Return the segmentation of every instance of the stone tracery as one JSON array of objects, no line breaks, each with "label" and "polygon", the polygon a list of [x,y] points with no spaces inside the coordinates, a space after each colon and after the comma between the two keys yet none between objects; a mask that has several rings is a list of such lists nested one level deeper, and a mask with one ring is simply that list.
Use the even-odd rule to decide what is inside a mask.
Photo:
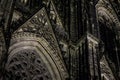
[{"label": "stone tracery", "polygon": [[[50,79],[55,80],[64,80],[67,76],[65,67],[62,61],[62,57],[60,52],[54,35],[46,14],[45,11],[45,9],[43,8],[24,24],[12,35],[11,44],[10,44],[8,60],[6,67],[8,65],[9,67],[6,68],[6,69],[8,73],[11,72],[11,68],[13,70],[11,67],[11,65],[16,68],[16,66],[20,59],[20,56],[24,56],[23,57],[22,61],[25,63],[20,63],[19,65],[24,71],[29,73],[24,73],[25,75],[32,76],[31,72],[29,72],[29,69],[27,67],[30,66],[31,66],[37,71],[34,73],[32,73],[36,75],[38,74],[35,73],[40,72],[45,70],[47,72],[42,72],[43,75],[38,75],[39,77],[36,77],[35,75],[35,79],[37,79],[42,78],[39,80],[50,80],[48,79],[45,78],[49,78],[49,75],[52,75],[52,78],[49,79],[52,80]],[[41,64],[40,62],[42,62],[42,61],[38,60],[33,62],[31,62],[32,58],[36,60],[38,58],[34,58],[35,55],[32,54],[35,53],[41,55],[40,58],[44,59],[43,60],[43,63],[45,63],[45,65],[47,65],[48,70],[42,66],[41,67],[37,66],[36,68],[36,65]],[[17,73],[13,74],[15,75],[19,75],[19,73],[23,74],[22,73],[16,70]],[[11,63],[9,61],[13,61],[15,59],[16,61],[16,63]],[[26,67],[26,68],[24,68],[22,68],[22,65],[26,65]],[[16,55],[16,59],[15,57],[14,59],[14,55]],[[29,77],[27,77],[27,80],[29,80]],[[28,66],[25,64],[28,64],[29,62],[29,65]],[[41,76],[47,76],[45,77],[40,77]],[[35,63],[36,62],[38,62],[39,63]],[[33,67],[34,64],[35,67]],[[54,70],[51,69],[55,68],[54,69]],[[48,57],[47,59],[45,58]],[[10,64],[9,66],[9,62]],[[26,69],[27,68],[27,70],[24,69]],[[29,50],[26,50],[27,49]],[[10,66],[10,69],[9,68]],[[51,74],[48,74],[49,73]]]},{"label": "stone tracery", "polygon": [[6,66],[7,66],[7,70],[9,74],[10,73],[9,75],[8,73],[8,78],[12,78],[10,79],[14,80],[15,77],[19,79],[16,80],[52,80],[50,74],[45,66],[45,65],[41,59],[40,58],[38,54],[38,52],[37,54],[34,50],[30,51],[32,50],[25,50],[21,51],[17,53],[11,58]]},{"label": "stone tracery", "polygon": [[[6,75],[6,79],[2,79],[0,74],[0,80],[26,80],[34,79],[47,80],[63,80],[67,78],[67,74],[66,67],[67,67],[70,76],[70,80],[80,80],[78,79],[85,80],[93,79],[95,80],[100,79],[101,75],[106,79],[113,79],[117,76],[113,74],[119,69],[114,70],[108,65],[111,64],[108,59],[108,64],[105,62],[104,58],[103,61],[99,61],[99,55],[96,53],[100,54],[100,60],[103,55],[106,56],[104,53],[105,49],[107,52],[106,46],[103,47],[106,41],[111,43],[108,46],[115,46],[111,44],[116,38],[116,36],[112,37],[104,42],[106,36],[104,34],[108,29],[111,33],[110,37],[114,34],[113,30],[120,30],[119,17],[116,13],[118,11],[114,11],[114,7],[119,4],[113,6],[111,2],[116,0],[65,0],[67,1],[61,0],[13,0],[17,2],[13,2],[10,0],[0,0],[0,19],[5,19],[5,24],[1,24],[2,28],[8,28],[4,30],[6,33],[1,36],[5,36],[5,41],[9,41],[8,44],[10,44],[9,51],[5,52],[9,54],[7,54],[6,62],[1,62],[6,65],[5,69]],[[2,55],[3,53],[2,46],[5,45],[1,39],[0,45]],[[102,52],[99,48],[99,40],[104,44],[100,45]],[[109,54],[114,47],[110,48],[108,47]],[[1,4],[6,8],[1,10]],[[98,30],[99,26],[100,27],[104,28],[100,31]],[[100,23],[100,26],[97,22],[97,19]],[[100,33],[100,38],[99,39],[99,35],[95,35]],[[117,6],[115,10],[119,10]],[[75,42],[71,41],[75,38]],[[115,48],[117,52],[117,50],[117,44]],[[101,36],[104,35],[104,40]],[[95,11],[97,8],[97,15]],[[106,28],[107,26],[107,30],[103,30]],[[7,13],[10,11],[11,14]],[[5,15],[9,16],[6,18]],[[4,75],[4,71],[2,74]],[[10,26],[9,21],[11,24]],[[66,64],[65,66],[64,61]],[[96,9],[95,8],[96,5]]]}]

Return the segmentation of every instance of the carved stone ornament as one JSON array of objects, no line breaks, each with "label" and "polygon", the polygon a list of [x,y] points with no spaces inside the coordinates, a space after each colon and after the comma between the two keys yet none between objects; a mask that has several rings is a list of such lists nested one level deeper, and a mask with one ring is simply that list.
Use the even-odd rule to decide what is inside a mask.
[{"label": "carved stone ornament", "polygon": [[[49,17],[48,19],[45,8],[43,8],[39,11],[25,23],[16,31],[15,32],[12,36],[11,43],[9,50],[9,54],[8,61],[6,66],[6,70],[11,73],[12,72],[16,75],[18,76],[20,73],[20,77],[23,76],[24,75],[26,79],[27,80],[64,80],[66,79],[68,75],[64,64],[63,61],[61,53],[59,48],[58,43],[56,39],[50,23],[49,21]],[[21,67],[23,71],[23,75],[22,74],[21,69],[19,73],[19,67]],[[36,71],[29,72],[32,70],[32,69],[31,68]],[[14,63],[10,63],[10,61],[12,62]],[[37,73],[38,71],[38,75],[37,77]],[[20,65],[17,67],[15,66]],[[23,59],[21,58],[22,56],[23,58]],[[15,61],[14,59],[15,57]],[[15,71],[14,69],[15,67]],[[45,69],[45,73],[44,71]],[[39,65],[41,66],[38,66]],[[39,74],[40,73],[42,74]],[[28,76],[30,77],[27,77]],[[31,79],[32,78],[34,79]]]},{"label": "carved stone ornament", "polygon": [[100,62],[101,72],[101,76],[105,76],[107,80],[115,80],[115,79],[111,70],[109,66],[108,67],[108,62],[106,60],[105,56],[103,56]]},{"label": "carved stone ornament", "polygon": [[115,28],[119,30],[120,30],[120,22],[114,10],[110,4],[108,0],[99,0],[96,6],[97,16],[98,14],[98,20],[103,23],[104,23],[110,27],[110,29],[112,24],[114,27]]},{"label": "carved stone ornament", "polygon": [[17,80],[15,79],[20,80],[52,80],[50,73],[49,74],[48,70],[43,62],[39,56],[38,53],[37,53],[33,50],[25,49],[27,50],[23,49],[25,50],[22,50],[14,54],[11,59],[10,58],[6,66],[7,68],[7,77],[6,79],[10,80],[8,79]]}]

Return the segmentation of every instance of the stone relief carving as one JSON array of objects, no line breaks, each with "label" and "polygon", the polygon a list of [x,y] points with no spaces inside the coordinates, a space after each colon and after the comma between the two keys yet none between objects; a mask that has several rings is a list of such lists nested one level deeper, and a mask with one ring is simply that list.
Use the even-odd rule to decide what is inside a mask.
[{"label": "stone relief carving", "polygon": [[8,73],[6,77],[6,80],[12,79],[13,80],[17,80],[15,79],[20,80],[52,80],[51,77],[51,76],[47,69],[45,65],[39,56],[38,53],[34,52],[36,51],[30,50],[25,50],[21,51],[13,55],[12,57],[8,62],[6,66],[7,68],[7,73]]},{"label": "stone relief carving", "polygon": [[101,72],[102,77],[103,75],[107,77],[107,79],[112,80],[116,80],[114,77],[112,72],[108,65],[107,61],[106,60],[105,56],[103,56],[100,62]]},{"label": "stone relief carving", "polygon": [[[119,30],[120,23],[118,18],[115,12],[111,6],[109,2],[110,1],[104,0],[99,0],[96,6],[97,13],[99,21],[102,21],[100,22],[105,23],[109,26],[113,25],[113,27],[114,25],[116,29],[117,28]],[[108,23],[105,22],[106,20],[107,22]]]},{"label": "stone relief carving", "polygon": [[[49,51],[49,49],[48,52],[49,54],[50,53],[52,60],[53,58],[54,63],[60,72],[60,77],[61,75],[62,80],[66,79],[68,74],[67,74],[65,66],[63,62],[61,53],[59,49],[58,43],[56,39],[50,23],[46,13],[46,10],[43,8],[39,11],[31,18],[25,23],[16,31],[15,32],[12,36],[11,42],[11,46],[15,44],[13,43],[18,43],[23,40],[21,39],[30,39],[30,40],[34,38],[35,39],[39,41],[40,38],[45,38],[39,43],[43,44],[43,46],[45,46],[51,49],[50,52]],[[41,42],[45,40],[46,42],[41,43]]]}]

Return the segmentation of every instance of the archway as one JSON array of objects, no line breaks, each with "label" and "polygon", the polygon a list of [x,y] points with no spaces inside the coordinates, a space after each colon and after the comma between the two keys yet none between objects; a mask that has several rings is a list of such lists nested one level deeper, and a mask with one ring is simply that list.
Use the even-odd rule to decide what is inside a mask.
[{"label": "archway", "polygon": [[114,11],[108,1],[103,0],[99,0],[99,1],[96,7],[97,11],[98,19],[99,22],[100,36],[101,41],[104,43],[104,54],[102,55],[105,55],[111,69],[113,73],[117,80],[117,77],[119,73],[120,68],[119,65],[120,67],[119,60],[120,62],[119,56],[120,58],[119,50],[118,51],[119,47],[120,42],[119,44],[118,34],[119,26],[120,26],[119,24],[119,20],[118,20]]},{"label": "archway", "polygon": [[9,49],[9,54],[5,69],[7,74],[6,73],[5,79],[7,80],[11,79],[12,80],[44,80],[64,80],[66,79],[65,74],[67,73],[61,73],[64,72],[64,69],[60,63],[61,60],[60,60],[59,56],[55,58],[54,58],[56,54],[55,54],[53,50],[49,44],[44,38],[45,37],[36,37],[35,34],[29,33],[24,32],[24,33],[17,34],[17,37],[14,37],[11,41],[11,45]]}]

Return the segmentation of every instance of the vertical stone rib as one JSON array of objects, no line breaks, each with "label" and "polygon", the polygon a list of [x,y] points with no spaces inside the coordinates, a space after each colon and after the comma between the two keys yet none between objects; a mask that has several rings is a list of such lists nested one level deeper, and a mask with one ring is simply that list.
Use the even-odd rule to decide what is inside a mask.
[{"label": "vertical stone rib", "polygon": [[71,41],[76,42],[78,39],[78,34],[77,36],[78,33],[77,28],[78,30],[77,26],[78,28],[77,23],[77,7],[76,2],[78,1],[72,0],[71,0],[70,5],[70,16],[71,14],[70,18],[71,16],[70,27],[70,32],[71,38],[70,36]]}]

